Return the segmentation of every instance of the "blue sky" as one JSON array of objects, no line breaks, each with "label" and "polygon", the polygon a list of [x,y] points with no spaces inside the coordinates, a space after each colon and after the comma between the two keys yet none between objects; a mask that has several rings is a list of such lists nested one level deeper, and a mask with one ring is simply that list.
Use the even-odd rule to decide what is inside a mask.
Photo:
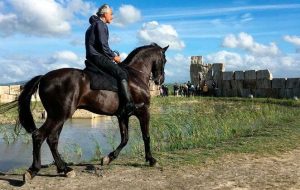
[{"label": "blue sky", "polygon": [[121,1],[114,0],[110,2],[75,0],[0,0],[0,84],[26,80],[38,74],[44,74],[51,70],[64,67],[70,67],[83,68],[85,55],[84,40],[85,31],[89,25],[88,20],[104,2],[110,4],[113,9],[115,20],[109,25],[110,33],[110,44],[111,48],[119,51],[124,59],[134,48],[155,42],[162,46],[170,45],[167,55],[166,75],[166,82],[185,82],[190,79],[189,70],[190,56],[197,55],[203,55],[205,63],[225,63],[225,71],[256,69],[269,69],[275,77],[300,77],[300,1],[290,0],[275,1],[271,0],[260,1],[236,0],[225,0],[221,1],[213,0],[191,1],[167,0],[137,1],[139,0]]}]

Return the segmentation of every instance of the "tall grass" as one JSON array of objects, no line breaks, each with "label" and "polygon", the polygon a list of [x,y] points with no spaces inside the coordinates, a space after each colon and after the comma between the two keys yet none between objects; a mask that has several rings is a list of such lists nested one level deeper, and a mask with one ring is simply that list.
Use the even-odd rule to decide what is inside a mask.
[{"label": "tall grass", "polygon": [[[207,148],[214,147],[221,142],[241,137],[250,137],[255,135],[260,131],[271,126],[275,126],[279,124],[287,123],[300,116],[300,102],[289,100],[256,99],[222,98],[196,97],[193,98],[167,97],[169,98],[154,98],[151,107],[151,120],[150,127],[151,143],[153,151],[170,151],[183,149],[200,148]],[[140,137],[135,137],[141,134],[138,127],[133,127],[130,140],[135,139],[131,148],[133,153],[137,152],[142,153],[144,149],[143,143]]]},{"label": "tall grass", "polygon": [[[164,152],[187,149],[200,148],[204,148],[208,149],[216,147],[220,143],[244,137],[254,137],[260,135],[269,136],[268,132],[278,126],[283,126],[291,122],[300,117],[300,101],[290,100],[266,99],[221,98],[201,97],[192,97],[188,98],[184,97],[154,97],[152,101],[150,109],[151,116],[150,125],[151,147],[154,152]],[[144,155],[144,145],[138,121],[134,117],[130,119],[130,124],[129,145],[121,152],[127,154],[137,154]],[[77,143],[64,146],[64,156],[66,160],[80,160],[82,156],[82,149]],[[12,143],[17,139],[11,127],[0,127],[0,132],[6,143]],[[95,146],[93,160],[98,160],[102,154],[102,150],[97,140],[93,139]],[[114,140],[116,133],[111,134],[107,134],[109,144],[113,149],[119,144]],[[13,118],[16,113],[13,109],[11,113],[7,113],[9,117]],[[40,102],[37,106],[37,111],[43,110]],[[31,138],[28,134],[27,140]],[[118,125],[117,121],[114,125]]]}]

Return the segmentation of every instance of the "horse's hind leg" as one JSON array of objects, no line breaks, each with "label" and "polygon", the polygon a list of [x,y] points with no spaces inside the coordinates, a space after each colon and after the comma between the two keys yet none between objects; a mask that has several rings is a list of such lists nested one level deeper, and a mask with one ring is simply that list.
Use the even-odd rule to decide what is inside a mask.
[{"label": "horse's hind leg", "polygon": [[40,151],[42,143],[43,143],[47,136],[47,127],[48,129],[51,125],[51,124],[47,119],[46,121],[40,128],[35,130],[32,134],[33,153],[33,161],[32,165],[27,171],[24,175],[23,177],[24,182],[28,181],[26,180],[30,180],[37,175],[37,174],[41,168],[41,158]]},{"label": "horse's hind leg", "polygon": [[59,138],[61,131],[63,127],[63,124],[57,124],[51,131],[47,139],[47,144],[48,144],[56,164],[58,174],[63,172],[66,176],[70,177],[74,177],[75,175],[75,173],[71,168],[67,167],[67,165],[60,155],[57,148],[58,146]]},{"label": "horse's hind leg", "polygon": [[123,118],[122,116],[122,118],[118,118],[119,122],[119,125],[121,137],[121,141],[118,147],[112,152],[109,155],[102,158],[101,165],[106,165],[110,163],[112,161],[117,158],[120,152],[126,145],[128,141],[129,136],[128,135],[128,122],[129,118],[127,117]]}]

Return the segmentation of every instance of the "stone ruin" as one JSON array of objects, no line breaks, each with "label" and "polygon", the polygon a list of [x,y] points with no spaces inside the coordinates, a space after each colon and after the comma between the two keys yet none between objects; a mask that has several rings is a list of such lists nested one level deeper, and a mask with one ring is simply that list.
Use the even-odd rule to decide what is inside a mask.
[{"label": "stone ruin", "polygon": [[191,81],[194,85],[200,85],[201,88],[206,82],[211,92],[213,89],[212,84],[214,80],[218,87],[215,89],[215,93],[217,96],[232,97],[247,97],[251,96],[255,97],[278,98],[293,98],[300,97],[300,78],[273,78],[273,77],[269,70],[262,70],[254,71],[256,70],[238,71],[225,71],[225,67],[223,63],[205,64],[202,61],[202,56],[192,56],[191,59],[190,71]]},{"label": "stone ruin", "polygon": [[[22,89],[22,86],[20,85],[6,85],[8,86],[2,85],[4,86],[0,86],[0,103],[6,103],[11,102],[17,100],[20,93]],[[153,81],[149,81],[149,85],[150,93],[151,96],[157,96],[160,94],[158,85],[155,85]],[[40,94],[36,93],[32,96],[31,101],[40,101],[39,95]]]}]

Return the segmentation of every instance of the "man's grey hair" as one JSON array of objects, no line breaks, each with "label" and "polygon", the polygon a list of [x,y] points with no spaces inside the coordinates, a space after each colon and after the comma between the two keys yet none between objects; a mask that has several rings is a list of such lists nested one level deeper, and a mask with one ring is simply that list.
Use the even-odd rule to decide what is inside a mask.
[{"label": "man's grey hair", "polygon": [[96,16],[100,16],[99,17],[108,12],[109,9],[111,9],[109,5],[108,4],[104,4],[100,7],[99,8],[96,14],[98,15]]}]

